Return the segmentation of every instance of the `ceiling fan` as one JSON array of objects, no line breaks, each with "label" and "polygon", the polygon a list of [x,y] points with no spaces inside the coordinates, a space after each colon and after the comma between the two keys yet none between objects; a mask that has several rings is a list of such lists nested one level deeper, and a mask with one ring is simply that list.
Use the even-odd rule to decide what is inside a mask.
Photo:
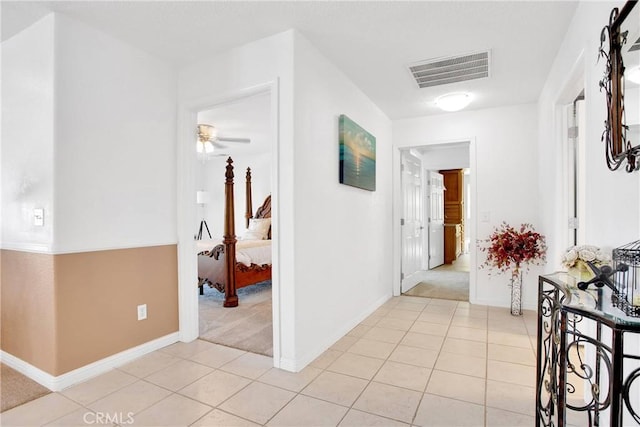
[{"label": "ceiling fan", "polygon": [[240,138],[222,137],[218,135],[218,132],[215,126],[207,124],[198,124],[198,130],[197,153],[207,156],[225,156],[228,154],[220,153],[215,149],[223,149],[228,147],[219,141],[239,143],[249,143],[252,141],[248,138]]}]

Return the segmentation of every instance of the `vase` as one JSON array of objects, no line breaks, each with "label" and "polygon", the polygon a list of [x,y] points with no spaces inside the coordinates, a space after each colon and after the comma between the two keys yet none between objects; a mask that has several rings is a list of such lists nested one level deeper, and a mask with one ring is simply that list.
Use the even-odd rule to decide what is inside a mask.
[{"label": "vase", "polygon": [[511,288],[511,302],[510,311],[512,315],[517,316],[522,315],[522,300],[521,296],[522,292],[522,273],[518,270],[516,270],[512,273],[510,286]]}]

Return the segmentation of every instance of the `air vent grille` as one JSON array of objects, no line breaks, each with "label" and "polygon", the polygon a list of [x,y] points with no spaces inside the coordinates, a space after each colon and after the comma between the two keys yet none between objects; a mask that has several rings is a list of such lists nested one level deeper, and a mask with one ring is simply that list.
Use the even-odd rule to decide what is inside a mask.
[{"label": "air vent grille", "polygon": [[483,52],[454,57],[423,61],[409,66],[409,69],[420,88],[430,87],[476,79],[489,77],[489,52]]}]

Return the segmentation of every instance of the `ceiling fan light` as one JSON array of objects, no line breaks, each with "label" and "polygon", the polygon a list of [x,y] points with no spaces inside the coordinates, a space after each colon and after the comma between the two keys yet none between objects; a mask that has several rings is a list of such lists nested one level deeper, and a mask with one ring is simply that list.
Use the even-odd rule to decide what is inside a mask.
[{"label": "ceiling fan light", "polygon": [[198,154],[200,154],[204,153],[204,146],[203,142],[199,141],[197,141],[196,146],[196,150]]},{"label": "ceiling fan light", "polygon": [[208,154],[213,152],[214,151],[214,147],[212,143],[210,141],[206,141],[203,145],[204,145],[204,152]]},{"label": "ceiling fan light", "polygon": [[454,93],[450,93],[443,95],[439,97],[435,100],[435,105],[441,109],[449,112],[458,111],[464,108],[469,105],[472,99],[471,94],[464,92],[458,92]]},{"label": "ceiling fan light", "polygon": [[203,124],[198,124],[198,137],[199,141],[203,142],[212,140],[217,138],[217,129],[213,125]]}]

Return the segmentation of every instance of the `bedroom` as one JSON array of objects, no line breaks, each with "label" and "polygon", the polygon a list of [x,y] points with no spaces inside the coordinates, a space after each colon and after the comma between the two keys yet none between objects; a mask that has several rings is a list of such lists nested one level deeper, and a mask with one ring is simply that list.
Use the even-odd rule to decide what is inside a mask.
[{"label": "bedroom", "polygon": [[[198,252],[212,250],[215,245],[221,242],[225,231],[225,175],[227,159],[233,159],[234,176],[234,220],[238,251],[242,245],[246,245],[247,215],[255,218],[259,210],[271,193],[271,181],[270,100],[270,94],[266,92],[232,100],[199,112],[197,116],[198,123],[215,125],[216,136],[208,135],[206,141],[213,140],[213,145],[200,148],[194,152],[197,188],[201,198],[198,204],[197,244]],[[224,284],[224,274],[211,272],[212,257],[199,255],[199,278],[217,275],[217,279],[200,285],[199,310],[199,337],[208,341],[272,357],[273,351],[271,295],[271,281],[259,277],[257,284],[237,289],[238,305],[227,309],[223,284],[219,291],[212,282]],[[261,259],[266,259],[262,252],[266,247],[259,245],[257,256]],[[245,185],[247,172],[251,174],[249,184]],[[247,213],[247,202],[252,204]],[[250,193],[250,200],[245,196]]]}]

